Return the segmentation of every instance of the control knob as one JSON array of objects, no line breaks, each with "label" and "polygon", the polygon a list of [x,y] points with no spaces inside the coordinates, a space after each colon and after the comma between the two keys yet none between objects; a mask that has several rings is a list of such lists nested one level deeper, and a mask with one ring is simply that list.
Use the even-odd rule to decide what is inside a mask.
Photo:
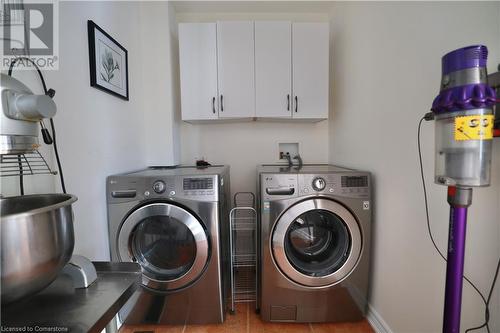
[{"label": "control knob", "polygon": [[160,194],[164,193],[166,189],[166,184],[162,181],[158,180],[153,183],[153,186],[152,186],[155,193]]},{"label": "control knob", "polygon": [[315,191],[320,191],[324,190],[326,186],[326,182],[323,178],[319,177],[315,178],[314,178],[312,182],[312,186]]}]

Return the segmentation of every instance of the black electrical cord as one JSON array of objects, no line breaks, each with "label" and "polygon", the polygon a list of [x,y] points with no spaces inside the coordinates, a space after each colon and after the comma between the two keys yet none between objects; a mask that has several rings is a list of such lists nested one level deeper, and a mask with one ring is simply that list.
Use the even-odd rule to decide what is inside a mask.
[{"label": "black electrical cord", "polygon": [[485,312],[485,322],[481,325],[476,327],[470,328],[465,331],[467,333],[471,331],[480,329],[486,326],[488,331],[489,331],[489,319],[490,321],[489,307],[491,299],[499,273],[500,267],[500,257],[497,264],[496,270],[488,296],[486,303]]},{"label": "black electrical cord", "polygon": [[20,191],[20,195],[24,195],[24,188],[23,171],[23,167],[22,160],[20,155],[18,155],[18,164],[20,172],[19,178],[20,177],[19,181]]},{"label": "black electrical cord", "polygon": [[[424,120],[430,120],[435,119],[431,111],[419,120],[418,129],[417,139],[419,160],[421,179],[422,183],[425,206],[428,233],[431,241],[435,249],[444,261],[447,262],[447,260],[443,253],[439,249],[435,241],[431,230],[429,213],[427,191],[425,181],[423,165],[422,159],[421,144],[421,125]],[[463,278],[477,293],[481,298],[485,306],[485,322],[481,325],[476,327],[468,328],[465,332],[467,333],[471,331],[480,329],[486,327],[488,333],[490,333],[489,324],[490,315],[489,306],[490,300],[492,295],[496,280],[498,276],[500,265],[500,258],[499,261],[494,279],[487,299],[471,280],[464,274]]]},{"label": "black electrical cord", "polygon": [[60,178],[61,187],[64,194],[67,194],[66,190],[63,173],[61,164],[57,147],[56,138],[56,132],[54,123],[53,118],[50,118],[50,121],[52,136],[53,143],[56,160],[58,167]]},{"label": "black electrical cord", "polygon": [[[50,141],[50,135],[48,138],[47,135],[48,134],[45,130],[44,135],[44,140],[46,143],[52,141],[53,142],[54,150],[60,178],[61,186],[63,193],[67,194],[64,179],[63,172],[60,160],[56,140],[56,132],[54,122],[51,117],[50,121],[52,136]],[[52,89],[47,89],[46,83],[42,73],[40,69],[32,59],[25,57],[16,57],[10,64],[8,72],[8,76],[12,76],[12,72],[15,64],[20,60],[24,60],[30,62],[34,67],[38,73],[44,90],[44,94],[52,98],[53,98],[56,92]],[[20,183],[21,194],[24,194],[23,177],[21,168]],[[42,129],[43,132],[43,126]]]}]

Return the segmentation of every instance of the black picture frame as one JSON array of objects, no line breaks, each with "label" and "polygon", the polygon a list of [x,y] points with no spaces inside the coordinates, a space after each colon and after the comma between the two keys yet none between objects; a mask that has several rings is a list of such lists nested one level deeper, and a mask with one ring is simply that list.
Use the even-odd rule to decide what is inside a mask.
[{"label": "black picture frame", "polygon": [[[128,51],[118,42],[95,23],[91,20],[87,20],[88,34],[89,55],[90,75],[90,85],[98,89],[125,100],[129,101],[128,56]],[[106,60],[111,61],[112,66],[106,66],[110,63],[102,64],[102,57],[96,57],[96,35],[106,40],[107,45],[100,39],[101,44],[98,47],[101,48],[103,44],[109,51],[106,55],[112,54]],[[115,69],[119,69],[120,79],[119,83],[121,88],[110,81],[114,78]],[[115,54],[120,61],[115,63]],[[123,63],[120,68],[119,63]]]}]

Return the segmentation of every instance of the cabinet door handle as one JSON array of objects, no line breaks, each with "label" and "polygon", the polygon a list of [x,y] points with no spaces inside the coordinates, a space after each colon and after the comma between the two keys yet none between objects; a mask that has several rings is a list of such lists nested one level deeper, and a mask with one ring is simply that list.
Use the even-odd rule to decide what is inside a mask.
[{"label": "cabinet door handle", "polygon": [[295,111],[297,114],[298,110],[298,98],[299,97],[295,96]]},{"label": "cabinet door handle", "polygon": [[217,98],[213,97],[212,102],[212,106],[213,114],[217,113],[216,112],[215,107],[215,99]]},{"label": "cabinet door handle", "polygon": [[223,96],[221,93],[220,100],[221,102],[220,109],[222,113],[224,110],[223,100]]},{"label": "cabinet door handle", "polygon": [[290,96],[291,95],[287,94],[287,111],[290,111]]}]

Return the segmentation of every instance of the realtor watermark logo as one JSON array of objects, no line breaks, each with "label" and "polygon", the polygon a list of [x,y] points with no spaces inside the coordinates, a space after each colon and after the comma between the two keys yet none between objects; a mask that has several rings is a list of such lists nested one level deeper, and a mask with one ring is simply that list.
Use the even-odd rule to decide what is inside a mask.
[{"label": "realtor watermark logo", "polygon": [[[24,2],[9,0],[11,1],[2,1],[1,15],[2,43],[2,59],[0,69],[7,70],[15,59],[19,57],[26,57],[33,61],[38,67],[44,70],[58,70],[58,2],[49,0],[29,2],[25,1]],[[18,66],[19,69],[31,69],[32,65],[29,61],[22,61],[22,66]]]}]

